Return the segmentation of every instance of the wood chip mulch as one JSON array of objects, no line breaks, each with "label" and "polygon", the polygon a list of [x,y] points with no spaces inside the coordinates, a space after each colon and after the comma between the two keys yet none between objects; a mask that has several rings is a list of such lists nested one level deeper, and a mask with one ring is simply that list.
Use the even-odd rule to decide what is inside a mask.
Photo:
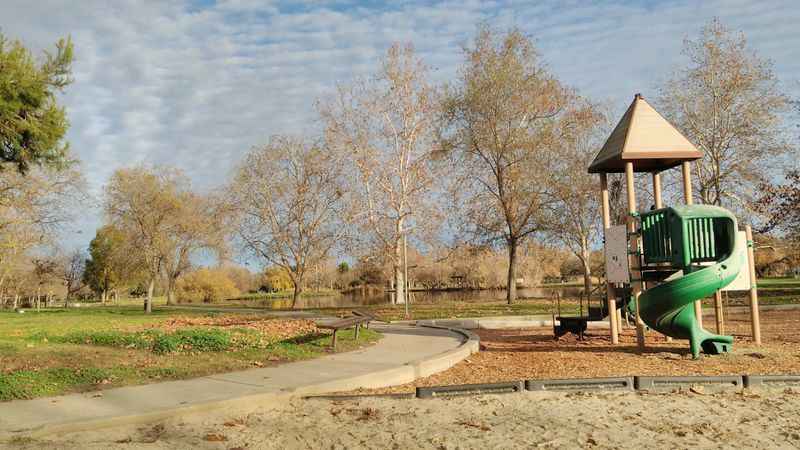
[{"label": "wood chip mulch", "polygon": [[[729,354],[703,357],[692,361],[687,340],[666,341],[665,337],[650,330],[646,336],[647,347],[643,354],[638,353],[636,347],[635,328],[626,328],[620,336],[621,344],[612,347],[607,330],[590,329],[582,342],[569,334],[556,341],[550,328],[499,330],[473,330],[481,337],[481,351],[448,370],[406,385],[382,389],[357,391],[365,393],[396,393],[413,391],[415,387],[475,383],[484,383],[533,379],[579,378],[644,375],[660,376],[681,375],[765,374],[800,374],[800,309],[783,311],[763,311],[761,316],[763,345],[755,346],[750,337],[749,315],[733,314],[725,317],[726,332],[735,336],[734,351]],[[707,314],[704,318],[706,329],[714,330],[714,317]]]}]

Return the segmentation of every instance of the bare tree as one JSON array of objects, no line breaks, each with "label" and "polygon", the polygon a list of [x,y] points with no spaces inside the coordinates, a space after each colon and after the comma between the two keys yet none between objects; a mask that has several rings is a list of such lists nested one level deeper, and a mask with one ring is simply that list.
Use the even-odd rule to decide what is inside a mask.
[{"label": "bare tree", "polygon": [[0,291],[16,265],[11,262],[30,258],[29,252],[35,247],[53,243],[62,225],[70,219],[75,210],[75,206],[85,199],[83,178],[77,170],[68,168],[57,170],[46,167],[32,166],[24,176],[6,162],[0,169]]},{"label": "bare tree", "polygon": [[64,284],[66,291],[64,307],[68,307],[69,302],[74,295],[83,287],[83,274],[85,269],[86,257],[85,253],[78,248],[73,251],[58,257],[59,263],[59,275]]},{"label": "bare tree", "polygon": [[402,269],[402,242],[410,235],[420,236],[424,229],[437,219],[436,208],[432,207],[430,192],[436,177],[432,160],[436,152],[435,125],[440,112],[435,90],[427,80],[428,69],[416,55],[412,47],[394,44],[388,51],[381,64],[381,69],[374,79],[359,81],[348,87],[340,87],[336,98],[321,107],[321,114],[326,126],[326,138],[329,145],[346,153],[353,169],[351,191],[353,195],[351,210],[359,212],[356,216],[360,236],[385,259],[392,263],[397,302],[406,302],[405,279]]},{"label": "bare tree", "polygon": [[453,169],[459,173],[455,191],[459,198],[457,202],[468,238],[493,244],[500,242],[508,248],[507,299],[509,303],[516,299],[518,248],[531,235],[544,227],[543,212],[551,201],[547,184],[548,163],[555,154],[554,146],[567,118],[568,107],[573,99],[572,93],[544,68],[531,41],[517,29],[501,35],[487,27],[481,27],[472,47],[465,50],[465,62],[456,85],[448,89],[444,140],[453,151]]},{"label": "bare tree", "polygon": [[702,150],[704,156],[694,164],[694,191],[702,203],[750,208],[758,185],[765,180],[764,176],[776,156],[783,154],[790,149],[782,131],[781,114],[788,108],[788,98],[779,91],[778,81],[772,70],[772,64],[749,49],[744,34],[734,35],[715,18],[701,32],[697,40],[685,40],[683,53],[689,60],[688,66],[676,72],[674,76],[661,87],[661,111],[694,143]]},{"label": "bare tree", "polygon": [[598,196],[598,186],[596,178],[587,175],[587,169],[605,139],[607,120],[593,106],[586,104],[581,114],[573,114],[575,121],[563,131],[558,157],[554,158],[551,172],[552,180],[550,184],[556,202],[551,211],[549,225],[550,232],[577,257],[581,265],[584,281],[585,295],[589,295],[592,289],[591,270],[591,245],[596,243],[600,230],[600,206]]},{"label": "bare tree", "polygon": [[342,161],[335,154],[317,145],[311,145],[298,138],[276,136],[267,146],[252,150],[240,165],[230,188],[232,204],[236,212],[238,236],[247,250],[268,264],[279,267],[290,277],[293,288],[293,309],[304,287],[308,271],[323,262],[345,235],[343,223],[345,217],[343,175]]},{"label": "bare tree", "polygon": [[[37,311],[40,309],[42,289],[57,278],[58,270],[58,264],[51,258],[34,258],[32,260],[33,266],[32,273],[36,286],[36,307]],[[46,306],[48,306],[46,300]]]},{"label": "bare tree", "polygon": [[176,279],[191,267],[191,257],[203,249],[221,249],[223,230],[220,224],[219,213],[214,202],[191,191],[188,180],[178,171],[173,169],[151,169],[141,166],[116,171],[106,187],[105,212],[109,221],[127,236],[126,242],[132,258],[137,258],[142,261],[148,275],[148,292],[145,307],[147,312],[152,312],[152,300],[155,283],[159,276],[164,275],[167,288],[167,303],[171,305]]},{"label": "bare tree", "polygon": [[761,192],[756,210],[766,217],[766,222],[759,232],[764,233],[774,231],[778,231],[785,236],[787,242],[794,247],[800,247],[800,170],[790,170],[785,175],[785,182],[779,185],[765,184],[761,185]]}]

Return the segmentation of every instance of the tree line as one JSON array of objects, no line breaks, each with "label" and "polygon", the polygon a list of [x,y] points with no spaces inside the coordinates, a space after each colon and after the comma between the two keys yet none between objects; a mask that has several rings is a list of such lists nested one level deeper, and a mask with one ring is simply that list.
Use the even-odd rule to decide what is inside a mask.
[{"label": "tree line", "polygon": [[[531,255],[540,255],[538,266],[552,248],[573,255],[589,292],[598,269],[600,232],[598,182],[585,172],[613,125],[609,108],[580,94],[549,69],[531,39],[518,29],[498,30],[482,24],[463,50],[463,60],[455,76],[441,85],[431,81],[430,69],[411,45],[395,44],[387,50],[374,74],[338,86],[333,94],[317,102],[320,129],[303,135],[278,135],[247,152],[223,187],[201,195],[178,169],[143,165],[118,169],[105,186],[102,202],[105,222],[89,245],[88,258],[64,257],[46,273],[66,272],[71,259],[81,274],[78,279],[104,298],[118,286],[142,285],[150,312],[155,286],[162,285],[169,304],[175,302],[176,291],[199,300],[225,295],[213,289],[232,284],[207,272],[192,271],[200,254],[223,263],[238,255],[268,269],[271,284],[291,285],[294,303],[308,284],[319,283],[321,267],[326,267],[328,284],[341,288],[347,272],[335,259],[355,260],[365,282],[372,267],[389,275],[396,298],[403,300],[407,282],[402,262],[406,252],[418,261],[415,278],[435,287],[445,279],[464,280],[456,268],[471,260],[473,268],[503,250],[507,302],[514,302],[521,271],[528,276]],[[734,209],[741,217],[762,223],[781,238],[796,240],[796,222],[779,221],[796,203],[796,172],[789,172],[783,186],[778,175],[796,148],[785,129],[784,118],[791,105],[767,61],[747,46],[746,38],[713,20],[683,46],[686,65],[678,68],[657,89],[653,102],[705,155],[693,165],[696,200]],[[63,141],[67,117],[53,94],[68,85],[73,46],[69,40],[59,41],[56,52],[37,62],[21,44],[1,38],[0,65],[16,69],[0,73],[0,113],[3,171],[0,197],[2,245],[0,290],[15,259],[36,262],[36,251],[66,217],[62,212],[80,190],[80,176]],[[625,216],[621,179],[610,177],[613,215]],[[678,196],[677,177],[665,176],[666,195]],[[653,201],[643,195],[643,210]]]}]

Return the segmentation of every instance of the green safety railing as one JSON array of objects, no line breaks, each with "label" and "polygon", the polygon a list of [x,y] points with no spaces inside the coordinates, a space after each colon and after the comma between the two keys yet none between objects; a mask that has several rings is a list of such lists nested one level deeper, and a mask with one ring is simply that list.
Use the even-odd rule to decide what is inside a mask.
[{"label": "green safety railing", "polygon": [[654,211],[641,214],[641,226],[645,264],[672,262],[672,250],[670,230],[666,219],[667,211],[663,209]]},{"label": "green safety railing", "polygon": [[665,208],[641,213],[641,232],[643,248],[643,261],[645,265],[668,263],[673,267],[684,268],[694,264],[721,260],[730,254],[735,237],[735,218],[722,208],[703,205],[692,205],[672,208]]}]

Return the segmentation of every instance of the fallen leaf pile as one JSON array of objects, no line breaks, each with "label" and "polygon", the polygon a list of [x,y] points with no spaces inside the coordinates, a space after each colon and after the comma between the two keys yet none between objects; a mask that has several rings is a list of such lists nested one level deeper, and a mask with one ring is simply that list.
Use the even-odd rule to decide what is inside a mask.
[{"label": "fallen leaf pile", "polygon": [[156,328],[169,334],[180,329],[200,327],[231,328],[247,329],[258,331],[262,338],[273,342],[319,332],[313,321],[301,319],[281,319],[267,318],[257,315],[237,315],[233,316],[207,317],[176,317],[157,324],[149,324],[146,328]]}]

